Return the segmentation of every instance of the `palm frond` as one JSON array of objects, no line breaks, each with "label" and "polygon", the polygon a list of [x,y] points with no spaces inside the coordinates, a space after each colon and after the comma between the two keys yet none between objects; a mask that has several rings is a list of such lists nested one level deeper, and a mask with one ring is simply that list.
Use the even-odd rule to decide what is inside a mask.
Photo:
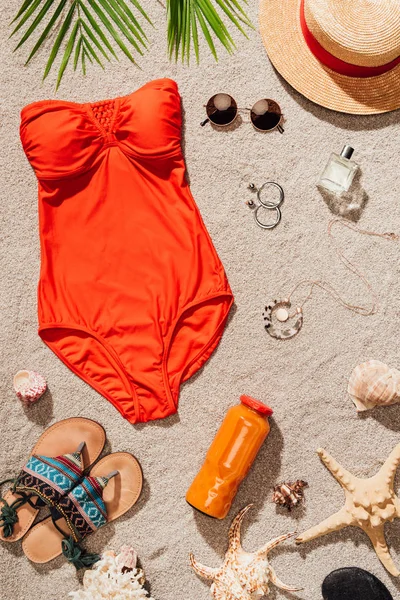
[{"label": "palm frond", "polygon": [[[82,22],[81,20],[81,24],[88,37],[90,38],[93,43],[103,55],[106,59],[107,61],[111,61],[108,55],[103,47],[92,31],[83,20]],[[82,34],[81,39],[84,38]]]},{"label": "palm frond", "polygon": [[[191,22],[190,23],[192,35],[194,50],[195,50],[196,62],[199,63],[199,47],[198,36],[197,23],[195,11],[193,7],[193,3],[190,6],[190,18]],[[188,52],[188,61],[189,59],[189,50]]]},{"label": "palm frond", "polygon": [[[59,64],[56,85],[57,90],[70,61],[75,71],[80,63],[82,71],[85,75],[88,63],[97,63],[104,68],[100,55],[108,61],[113,57],[118,61],[118,49],[132,62],[136,64],[134,54],[143,55],[148,39],[141,22],[145,19],[147,23],[153,24],[138,0],[24,0],[17,14],[13,20],[14,27],[11,36],[19,32],[21,36],[14,50],[19,49],[31,39],[36,40],[29,54],[25,64],[29,63],[41,48],[52,41],[51,49],[46,64],[43,78],[47,78],[58,58]],[[253,27],[243,7],[247,0],[167,0],[167,15],[168,23],[167,34],[169,54],[177,60],[180,56],[189,63],[192,47],[197,62],[199,62],[199,32],[202,33],[214,57],[218,58],[215,44],[216,40],[231,54],[236,47],[228,27],[230,23],[247,38],[246,28]]]},{"label": "palm frond", "polygon": [[[39,49],[43,43],[47,38],[58,19],[64,8],[68,0],[60,0],[59,4],[53,14],[49,21],[32,50],[25,64],[27,65]],[[20,45],[22,44],[18,44],[17,49]],[[28,35],[24,41],[29,37]]]},{"label": "palm frond", "polygon": [[15,26],[10,36],[23,32],[15,50],[19,48],[35,37],[36,41],[28,56],[26,64],[28,64],[44,44],[54,38],[44,71],[44,79],[48,76],[56,60],[60,57],[56,86],[57,90],[70,61],[75,71],[80,61],[82,72],[86,74],[87,61],[104,66],[99,57],[100,53],[108,62],[111,56],[118,59],[114,46],[118,48],[135,64],[134,53],[142,55],[147,46],[147,36],[140,22],[144,17],[151,25],[151,21],[137,0],[25,0],[13,21]]},{"label": "palm frond", "polygon": [[39,7],[42,0],[34,0],[33,3],[29,3],[26,8],[23,12],[23,16],[22,14],[20,21],[12,32],[10,36],[10,37],[16,33],[34,13],[37,8]]},{"label": "palm frond", "polygon": [[[121,38],[118,32],[103,10],[98,4],[96,0],[88,0],[89,4],[100,20],[106,28],[113,39],[116,43],[121,49],[131,62],[136,62]],[[119,27],[120,22],[115,24]]]},{"label": "palm frond", "polygon": [[104,69],[104,65],[103,64],[96,53],[94,49],[87,38],[83,35],[82,39],[85,46],[89,53],[93,58],[101,67],[103,69]]},{"label": "palm frond", "polygon": [[83,42],[82,44],[81,59],[82,71],[85,76],[86,74],[86,63],[85,58],[87,54],[87,52],[85,48],[83,46]]},{"label": "palm frond", "polygon": [[[16,50],[27,40],[48,12],[49,9],[55,0],[47,0],[46,2],[36,17],[26,31],[17,45],[15,49]],[[12,35],[19,29],[15,28],[11,35]]]},{"label": "palm frond", "polygon": [[72,32],[66,45],[64,53],[59,70],[57,80],[57,87],[59,86],[61,79],[69,60],[73,50],[77,36],[78,31],[80,25],[79,20],[77,20],[72,30]]},{"label": "palm frond", "polygon": [[81,36],[78,42],[75,46],[74,59],[73,68],[74,66],[74,71],[76,70],[80,55],[83,41]]},{"label": "palm frond", "polygon": [[32,3],[35,0],[25,0],[20,8],[18,12],[14,18],[11,23],[14,23],[27,9]]},{"label": "palm frond", "polygon": [[200,29],[215,59],[218,59],[214,41],[218,40],[230,54],[235,50],[235,44],[225,21],[231,22],[237,30],[247,37],[244,27],[253,28],[252,24],[241,4],[241,0],[167,0],[168,26],[168,31],[167,35],[169,55],[177,60],[181,52],[182,59],[189,61],[192,42],[197,62],[199,62],[199,47],[198,30]]},{"label": "palm frond", "polygon": [[100,40],[109,51],[118,60],[117,56],[113,48],[97,22],[93,16],[83,3],[81,5],[81,9],[87,19],[89,25],[92,27],[93,33],[96,33]]},{"label": "palm frond", "polygon": [[45,79],[48,75],[56,57],[61,46],[61,44],[70,26],[75,12],[76,6],[75,4],[72,4],[69,10],[57,36],[44,71],[43,79]]}]

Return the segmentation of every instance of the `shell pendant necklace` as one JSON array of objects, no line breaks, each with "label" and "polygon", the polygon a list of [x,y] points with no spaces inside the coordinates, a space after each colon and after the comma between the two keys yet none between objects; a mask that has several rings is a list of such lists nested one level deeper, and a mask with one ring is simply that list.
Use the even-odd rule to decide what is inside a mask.
[{"label": "shell pendant necklace", "polygon": [[[364,316],[370,316],[376,314],[379,309],[378,295],[363,272],[346,257],[342,249],[338,244],[332,230],[336,224],[361,234],[398,242],[400,238],[396,233],[379,233],[361,229],[355,225],[340,219],[332,219],[328,224],[327,233],[333,243],[336,254],[347,269],[361,280],[367,289],[371,297],[371,306],[365,306],[353,304],[346,301],[329,282],[322,280],[314,280],[308,279],[302,280],[297,284],[289,295],[280,300],[275,300],[268,302],[263,313],[264,325],[265,329],[272,338],[284,340],[292,338],[298,334],[303,324],[303,307],[312,297],[315,288],[321,289],[330,295],[338,304],[355,313]],[[309,289],[306,298],[291,312],[292,303],[291,298],[301,288]]]}]

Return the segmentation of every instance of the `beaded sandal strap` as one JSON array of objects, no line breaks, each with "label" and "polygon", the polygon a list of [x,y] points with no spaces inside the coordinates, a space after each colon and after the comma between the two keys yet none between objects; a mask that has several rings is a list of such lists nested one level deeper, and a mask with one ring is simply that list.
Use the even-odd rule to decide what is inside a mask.
[{"label": "beaded sandal strap", "polygon": [[[30,457],[27,463],[16,479],[9,479],[0,483],[0,487],[7,483],[12,483],[11,492],[19,496],[10,504],[2,497],[0,497],[1,506],[0,513],[0,525],[3,529],[3,537],[10,537],[13,533],[14,526],[18,521],[18,509],[28,502],[34,509],[46,505],[53,506],[67,493],[77,485],[83,475],[83,466],[82,453],[86,442],[82,442],[74,453],[59,456],[54,458],[34,455]],[[34,503],[29,499],[33,496],[37,496],[38,500]]]},{"label": "beaded sandal strap", "polygon": [[14,487],[15,492],[22,492],[37,495],[45,504],[54,505],[59,501],[61,497],[67,493],[76,486],[83,475],[83,466],[82,453],[86,442],[82,442],[74,453],[65,454],[54,458],[35,455],[31,456],[27,463],[21,472]]},{"label": "beaded sandal strap", "polygon": [[[96,530],[107,522],[107,512],[103,497],[103,491],[109,480],[118,474],[118,471],[113,471],[105,477],[85,477],[81,483],[60,499],[56,506],[52,507],[50,512],[54,525],[63,536],[62,549],[63,554],[77,569],[89,566],[98,560],[98,555],[89,555],[83,551],[79,544],[85,537]],[[70,536],[66,536],[56,522],[63,517],[70,531]]]}]

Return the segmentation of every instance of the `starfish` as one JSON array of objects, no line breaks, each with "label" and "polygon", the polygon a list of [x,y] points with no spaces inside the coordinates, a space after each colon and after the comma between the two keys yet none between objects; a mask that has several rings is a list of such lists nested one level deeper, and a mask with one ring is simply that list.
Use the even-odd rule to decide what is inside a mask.
[{"label": "starfish", "polygon": [[368,536],[378,557],[387,570],[394,576],[399,577],[400,573],[392,559],[384,535],[384,526],[387,521],[391,522],[396,518],[400,518],[400,500],[394,492],[394,480],[397,468],[400,462],[400,443],[393,450],[377,474],[367,479],[357,477],[345,469],[322,448],[317,451],[322,461],[344,490],[345,496],[345,504],[339,511],[305,532],[296,539],[296,543],[302,543],[334,531],[340,530],[348,526],[360,527]]},{"label": "starfish", "polygon": [[299,591],[303,588],[296,588],[290,587],[281,582],[268,562],[267,555],[274,547],[295,534],[291,533],[283,535],[272,540],[256,552],[252,553],[245,552],[241,546],[240,537],[241,524],[245,515],[252,506],[252,503],[241,510],[232,522],[229,532],[229,546],[223,563],[220,568],[211,568],[198,563],[190,553],[190,563],[196,573],[200,576],[213,582],[210,589],[211,595],[215,600],[253,600],[269,593],[269,580],[280,589],[287,591]]}]

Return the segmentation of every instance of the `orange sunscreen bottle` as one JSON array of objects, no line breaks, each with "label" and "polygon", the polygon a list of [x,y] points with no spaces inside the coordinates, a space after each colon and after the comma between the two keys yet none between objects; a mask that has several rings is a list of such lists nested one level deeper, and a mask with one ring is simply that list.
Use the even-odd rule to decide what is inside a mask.
[{"label": "orange sunscreen bottle", "polygon": [[248,396],[242,395],[240,404],[230,408],[207,453],[204,463],[189,489],[186,496],[187,502],[196,509],[212,517],[223,519],[228,513],[239,486],[249,470],[261,446],[270,430],[268,418],[274,412],[268,406]]}]

